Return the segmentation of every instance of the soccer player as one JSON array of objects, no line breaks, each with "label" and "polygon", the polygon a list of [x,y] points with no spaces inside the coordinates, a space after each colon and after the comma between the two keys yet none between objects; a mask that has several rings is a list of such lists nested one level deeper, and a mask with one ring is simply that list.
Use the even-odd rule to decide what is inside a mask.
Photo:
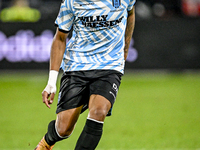
[{"label": "soccer player", "polygon": [[[100,141],[105,117],[111,115],[111,111],[113,107],[124,70],[124,66],[127,55],[130,42],[134,28],[135,22],[135,15],[134,8],[135,0],[72,0],[63,0],[58,17],[55,22],[57,29],[52,43],[50,61],[50,68],[49,77],[47,85],[42,93],[43,102],[48,108],[53,102],[56,91],[56,85],[58,73],[60,66],[64,72],[61,79],[56,114],[57,112],[57,118],[49,123],[47,132],[34,150],[51,150],[56,142],[60,141],[67,138],[71,135],[79,116],[84,110],[89,109],[89,113],[83,130],[76,144],[75,150],[94,150]],[[66,39],[70,30],[73,30],[71,39],[66,44]]]}]

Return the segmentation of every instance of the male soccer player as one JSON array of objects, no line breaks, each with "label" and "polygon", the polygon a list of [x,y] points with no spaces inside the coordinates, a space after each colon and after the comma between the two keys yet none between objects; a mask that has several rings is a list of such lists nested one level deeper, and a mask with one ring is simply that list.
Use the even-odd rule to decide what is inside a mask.
[{"label": "male soccer player", "polygon": [[[58,17],[55,22],[57,26],[57,30],[52,43],[50,61],[50,66],[49,79],[47,85],[42,93],[43,101],[49,109],[53,101],[56,91],[56,85],[57,77],[60,66],[64,72],[61,81],[56,114],[57,112],[57,118],[49,123],[47,132],[34,150],[51,150],[56,142],[60,141],[69,137],[74,129],[76,123],[80,114],[88,108],[89,112],[84,128],[76,144],[75,150],[94,150],[98,144],[102,134],[102,130],[105,117],[111,115],[111,111],[114,104],[123,73],[124,73],[124,65],[128,52],[128,50],[135,23],[135,17],[134,8],[135,0],[63,0]],[[73,26],[73,32],[70,41],[66,43],[67,36]]]}]

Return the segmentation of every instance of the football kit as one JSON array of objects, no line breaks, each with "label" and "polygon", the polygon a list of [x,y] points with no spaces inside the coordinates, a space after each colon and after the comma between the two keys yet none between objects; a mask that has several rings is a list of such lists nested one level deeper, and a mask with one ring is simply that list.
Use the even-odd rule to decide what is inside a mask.
[{"label": "football kit", "polygon": [[66,48],[61,66],[64,72],[66,71],[101,70],[115,70],[123,74],[124,72],[124,57],[125,33],[128,11],[130,11],[135,3],[135,0],[103,0],[99,1],[95,0],[64,0],[61,5],[60,11],[55,23],[58,27],[60,31],[65,32],[69,32],[73,27],[73,31],[71,39],[67,43]]}]

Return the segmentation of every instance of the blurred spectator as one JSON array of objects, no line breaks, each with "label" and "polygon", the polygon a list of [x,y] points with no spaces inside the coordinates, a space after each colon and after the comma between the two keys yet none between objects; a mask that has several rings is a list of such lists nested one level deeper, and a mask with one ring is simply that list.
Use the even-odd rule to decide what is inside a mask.
[{"label": "blurred spectator", "polygon": [[29,7],[29,1],[27,0],[14,0],[10,3],[14,4],[10,7],[5,8],[1,11],[0,15],[1,21],[6,22],[35,22],[39,20],[41,16],[40,12],[36,9]]},{"label": "blurred spectator", "polygon": [[200,16],[200,0],[182,0],[182,10],[185,15],[192,17],[196,17]]},{"label": "blurred spectator", "polygon": [[[160,17],[164,18],[169,17],[175,17],[180,15],[181,13],[181,0],[137,0],[136,7],[136,16],[137,14],[139,18],[144,19],[149,19],[153,17]],[[138,19],[137,16],[136,18]]]}]

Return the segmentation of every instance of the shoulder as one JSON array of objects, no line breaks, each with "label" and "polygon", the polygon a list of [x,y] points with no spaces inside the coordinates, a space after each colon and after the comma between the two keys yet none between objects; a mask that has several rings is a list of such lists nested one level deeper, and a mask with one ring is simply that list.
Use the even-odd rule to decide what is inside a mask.
[{"label": "shoulder", "polygon": [[75,0],[62,0],[61,6],[66,7],[67,7],[67,8],[72,10],[73,9],[73,5]]},{"label": "shoulder", "polygon": [[129,2],[131,5],[135,5],[136,1],[137,0],[129,0]]}]

